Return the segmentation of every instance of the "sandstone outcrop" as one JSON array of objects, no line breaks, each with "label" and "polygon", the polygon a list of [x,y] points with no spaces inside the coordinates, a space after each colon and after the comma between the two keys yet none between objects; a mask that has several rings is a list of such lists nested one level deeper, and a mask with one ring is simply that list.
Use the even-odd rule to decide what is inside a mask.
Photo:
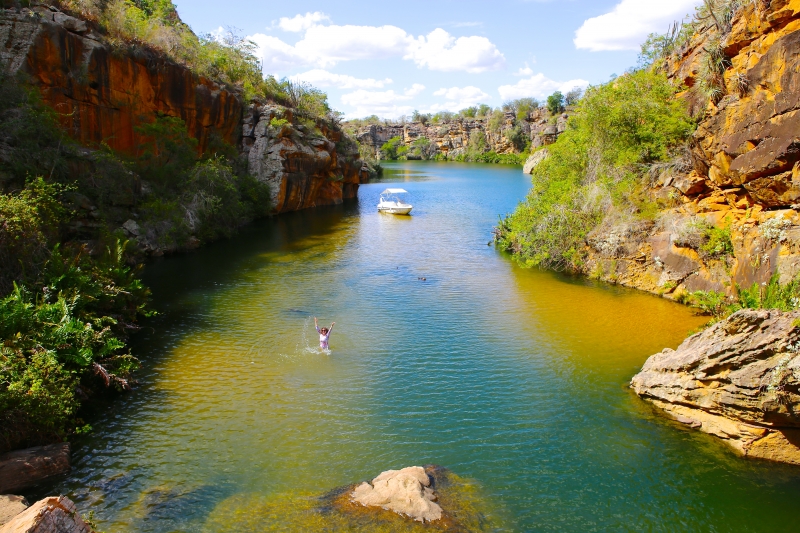
[{"label": "sandstone outcrop", "polygon": [[650,357],[641,370],[631,381],[631,386],[636,393],[663,410],[679,422],[716,436],[745,456],[800,465],[800,328],[796,327],[800,312],[783,313],[775,310],[741,310],[686,340],[675,350],[667,349]]},{"label": "sandstone outcrop", "polygon": [[74,503],[68,498],[64,496],[58,497],[49,497],[39,501],[13,518],[4,525],[0,526],[0,533],[92,533],[92,529],[80,516]]},{"label": "sandstone outcrop", "polygon": [[431,479],[422,467],[405,467],[400,470],[389,470],[382,473],[369,483],[365,482],[355,488],[351,495],[352,501],[365,506],[380,507],[411,518],[417,521],[424,522],[439,520],[442,516],[442,509],[436,502],[438,498],[431,486]]},{"label": "sandstone outcrop", "polygon": [[531,140],[531,149],[535,149],[555,142],[559,135],[565,131],[569,115],[565,113],[552,117],[544,107],[533,110],[524,120],[517,121],[513,113],[506,113],[502,124],[496,129],[489,128],[489,117],[472,118],[460,117],[445,123],[436,124],[417,122],[363,126],[356,131],[355,135],[359,142],[377,151],[393,137],[400,137],[404,145],[412,149],[409,158],[421,158],[413,153],[414,143],[420,139],[427,139],[431,144],[424,158],[429,159],[437,154],[448,159],[453,159],[465,153],[471,134],[476,131],[482,132],[486,138],[487,150],[500,154],[512,154],[518,152],[508,135],[517,126]]},{"label": "sandstone outcrop", "polygon": [[189,68],[174,63],[149,50],[119,50],[109,44],[94,23],[81,20],[49,7],[38,6],[28,10],[3,9],[0,16],[0,61],[12,73],[22,72],[40,92],[44,101],[56,111],[62,124],[71,136],[88,146],[98,146],[102,141],[120,152],[133,153],[148,140],[135,130],[135,126],[160,114],[177,117],[184,120],[191,135],[198,139],[200,151],[206,148],[212,134],[218,135],[229,144],[237,145],[240,133],[240,121],[244,107],[241,96],[212,80],[194,74]]},{"label": "sandstone outcrop", "polygon": [[70,447],[68,443],[60,443],[18,450],[0,455],[0,493],[14,492],[32,487],[39,483],[52,477],[64,474],[70,470]]},{"label": "sandstone outcrop", "polygon": [[531,174],[535,167],[537,166],[548,157],[549,153],[545,147],[544,149],[538,150],[531,154],[526,161],[523,167],[523,174]]},{"label": "sandstone outcrop", "polygon": [[340,204],[344,200],[356,197],[359,184],[369,180],[369,172],[360,159],[357,145],[348,140],[341,131],[331,129],[324,122],[307,119],[302,123],[294,117],[292,110],[276,105],[253,106],[245,116],[242,127],[243,133],[242,152],[247,159],[250,173],[261,181],[270,184],[273,208],[277,213],[324,205]]},{"label": "sandstone outcrop", "polygon": [[29,507],[27,502],[24,497],[15,495],[0,495],[0,526],[1,526],[7,523],[13,518],[24,511]]},{"label": "sandstone outcrop", "polygon": [[[712,290],[733,293],[737,284],[743,287],[765,282],[775,275],[785,284],[800,273],[800,84],[800,0],[775,0],[747,3],[736,12],[729,31],[721,32],[711,20],[663,66],[669,77],[689,88],[679,96],[688,101],[699,122],[687,152],[678,154],[668,168],[654,172],[649,196],[663,208],[656,223],[628,220],[608,221],[588,236],[584,272],[598,278],[679,299],[694,290]],[[700,91],[704,54],[718,41],[726,56],[725,82],[727,95],[711,99]],[[706,254],[690,234],[705,226],[730,231],[732,250],[722,254]]]},{"label": "sandstone outcrop", "polygon": [[[222,141],[237,148],[251,175],[270,185],[272,214],[318,206],[336,204],[356,196],[359,184],[369,179],[369,168],[360,160],[357,145],[347,138],[335,122],[298,115],[292,110],[275,104],[244,102],[241,89],[196,74],[190,67],[176,63],[142,43],[124,44],[107,36],[97,22],[79,19],[52,6],[32,4],[30,8],[0,9],[0,65],[8,74],[19,75],[40,92],[44,102],[53,108],[66,132],[86,148],[74,148],[70,173],[95,176],[94,167],[105,165],[107,160],[95,149],[105,145],[126,156],[140,155],[141,147],[153,141],[136,128],[161,116],[182,118],[190,135],[198,140],[198,151],[202,153]],[[156,221],[157,230],[141,226],[135,206],[148,202],[153,189],[143,176],[138,176],[121,165],[113,171],[118,187],[92,177],[93,189],[81,193],[102,195],[111,206],[101,218],[95,201],[75,192],[80,219],[71,226],[74,233],[88,240],[106,224],[110,230],[122,229],[149,256],[198,246],[200,241],[193,233],[182,240],[180,245],[165,236],[175,227],[173,221]]]}]

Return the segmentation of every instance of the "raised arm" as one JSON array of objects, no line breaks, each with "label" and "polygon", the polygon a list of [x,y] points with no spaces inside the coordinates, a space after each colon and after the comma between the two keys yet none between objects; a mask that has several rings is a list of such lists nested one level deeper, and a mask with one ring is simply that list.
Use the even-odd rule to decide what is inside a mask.
[{"label": "raised arm", "polygon": [[328,331],[329,331],[329,333],[331,332],[335,324],[335,322],[332,322],[330,327]]},{"label": "raised arm", "polygon": [[318,322],[317,317],[314,317],[315,329],[319,332]]}]

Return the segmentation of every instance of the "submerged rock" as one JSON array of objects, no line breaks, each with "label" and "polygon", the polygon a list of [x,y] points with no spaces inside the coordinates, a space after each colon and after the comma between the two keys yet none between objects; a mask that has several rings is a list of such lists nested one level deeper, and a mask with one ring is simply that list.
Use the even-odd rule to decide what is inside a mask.
[{"label": "submerged rock", "polygon": [[[415,467],[383,473],[370,483],[350,484],[322,494],[301,491],[266,495],[242,493],[229,497],[216,506],[204,524],[203,532],[236,531],[240,533],[272,531],[395,533],[429,533],[434,530],[458,533],[492,531],[492,526],[487,516],[487,501],[482,497],[477,483],[463,478],[440,466],[429,465],[423,468]],[[402,494],[406,494],[428,513],[424,522],[414,518],[410,512],[400,511],[388,507],[388,501],[400,507]],[[387,504],[365,505],[354,501],[354,494],[364,494],[374,501],[385,500]],[[385,491],[379,487],[385,484],[387,488],[394,486],[397,490]],[[408,511],[416,512],[418,507],[412,504]],[[433,519],[438,508],[439,518]],[[385,498],[388,493],[395,497]]]},{"label": "submerged rock", "polygon": [[667,349],[650,357],[641,370],[631,381],[631,386],[638,395],[659,407],[679,422],[718,437],[743,455],[800,465],[800,328],[796,327],[800,318],[800,311],[785,313],[775,310],[748,310],[739,311],[705,330],[690,337],[675,350]]},{"label": "submerged rock", "polygon": [[421,522],[439,520],[442,516],[442,509],[436,502],[438,498],[431,486],[431,479],[422,467],[415,466],[404,468],[400,470],[389,470],[382,473],[369,483],[365,482],[358,486],[351,494],[351,501],[366,506],[375,506],[407,516]]}]

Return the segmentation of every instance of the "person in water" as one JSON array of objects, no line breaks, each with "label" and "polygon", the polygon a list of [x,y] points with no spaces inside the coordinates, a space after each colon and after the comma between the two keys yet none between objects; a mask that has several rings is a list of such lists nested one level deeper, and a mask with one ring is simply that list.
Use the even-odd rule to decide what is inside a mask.
[{"label": "person in water", "polygon": [[316,331],[320,334],[320,348],[325,350],[329,350],[329,339],[332,329],[336,322],[332,322],[330,328],[320,328],[318,325],[317,317],[314,317]]}]

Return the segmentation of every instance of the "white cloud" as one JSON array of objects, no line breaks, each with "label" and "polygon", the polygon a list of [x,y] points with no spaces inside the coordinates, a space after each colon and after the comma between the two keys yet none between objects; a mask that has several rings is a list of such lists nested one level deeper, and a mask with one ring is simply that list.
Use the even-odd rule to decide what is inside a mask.
[{"label": "white cloud", "polygon": [[318,12],[308,12],[304,15],[299,14],[291,18],[285,17],[281,17],[278,22],[278,27],[285,31],[298,33],[304,31],[313,26],[321,22],[330,20],[329,16],[321,12],[317,11]]},{"label": "white cloud", "polygon": [[505,58],[495,45],[485,37],[475,36],[455,38],[443,29],[437,28],[426,36],[421,36],[413,41],[409,47],[404,59],[411,59],[419,66],[438,71],[465,71],[471,73],[479,73],[491,70],[497,70],[505,66]]},{"label": "white cloud", "polygon": [[580,79],[576,79],[563,82],[552,80],[546,77],[541,73],[537,73],[529,78],[523,79],[512,85],[504,85],[497,88],[502,100],[510,100],[525,97],[531,97],[542,99],[558,90],[564,93],[575,87],[585,87],[589,85],[588,81]]},{"label": "white cloud", "polygon": [[436,96],[443,96],[447,101],[443,104],[432,106],[438,110],[445,109],[455,111],[481,103],[491,98],[489,94],[474,86],[468,86],[461,88],[457,87],[443,88],[432,93]]},{"label": "white cloud", "polygon": [[327,26],[313,26],[306,31],[304,38],[294,46],[303,55],[314,58],[320,66],[331,66],[341,61],[365,59],[381,59],[391,57],[401,56],[413,39],[403,30],[395,26],[387,25],[378,27],[372,26],[331,25]]},{"label": "white cloud", "polygon": [[587,49],[591,51],[622,50],[637,50],[649,34],[654,32],[663,33],[673,21],[682,19],[688,14],[694,11],[695,6],[700,4],[702,0],[622,0],[611,12],[586,20],[575,33],[574,43],[577,49]]},{"label": "white cloud", "polygon": [[322,69],[314,69],[289,77],[293,80],[305,81],[317,87],[334,87],[344,89],[368,89],[383,88],[384,85],[394,83],[390,78],[379,80],[371,78],[362,79],[347,75],[333,73]]},{"label": "white cloud", "polygon": [[520,67],[514,74],[514,76],[529,76],[533,75],[533,71],[529,66],[527,62],[526,62],[524,67]]},{"label": "white cloud", "polygon": [[247,37],[258,46],[258,56],[262,58],[264,71],[268,73],[280,72],[314,64],[314,58],[305,56],[294,47],[273,36],[258,33]]},{"label": "white cloud", "polygon": [[411,97],[415,96],[421,93],[425,88],[425,86],[421,84],[415,83],[411,86],[411,88],[405,90],[404,93],[406,96]]},{"label": "white cloud", "polygon": [[440,71],[462,71],[477,73],[502,68],[506,62],[503,54],[486,37],[474,36],[456,38],[439,27],[425,36],[414,37],[399,27],[388,25],[381,26],[321,25],[323,14],[316,12],[280,19],[281,28],[304,32],[303,37],[293,45],[275,37],[259,33],[249,37],[257,44],[267,72],[278,72],[304,66],[314,66],[320,68],[329,68],[342,61],[399,58],[414,61],[418,66]]},{"label": "white cloud", "polygon": [[409,88],[405,89],[402,93],[398,93],[393,90],[381,91],[369,91],[361,89],[341,96],[341,102],[355,108],[354,112],[348,113],[348,117],[362,117],[374,114],[383,117],[396,117],[409,114],[414,110],[413,106],[399,104],[412,99],[426,88],[422,85],[415,83]]}]

